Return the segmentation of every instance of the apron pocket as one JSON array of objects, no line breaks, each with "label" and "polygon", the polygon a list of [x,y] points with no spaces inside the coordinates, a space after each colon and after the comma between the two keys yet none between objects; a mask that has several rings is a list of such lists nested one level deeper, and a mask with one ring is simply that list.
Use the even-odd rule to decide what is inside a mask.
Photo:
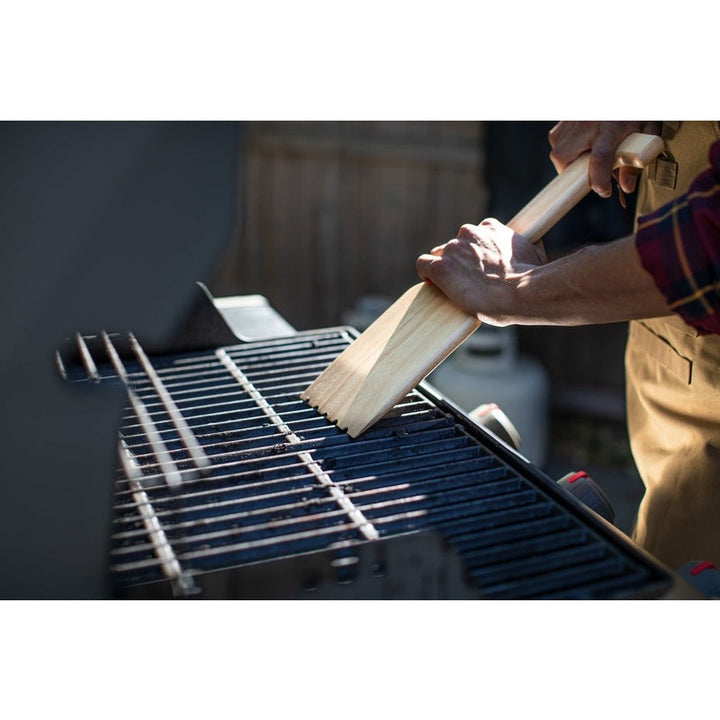
[{"label": "apron pocket", "polygon": [[640,347],[665,368],[683,382],[692,384],[692,361],[678,353],[676,349],[666,340],[651,330],[639,320],[630,324],[630,338],[636,345]]}]

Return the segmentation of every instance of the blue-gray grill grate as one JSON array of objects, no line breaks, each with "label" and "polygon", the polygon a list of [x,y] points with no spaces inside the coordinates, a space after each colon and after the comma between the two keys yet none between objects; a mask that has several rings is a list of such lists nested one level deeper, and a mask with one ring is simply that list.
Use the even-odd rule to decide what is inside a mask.
[{"label": "blue-gray grill grate", "polygon": [[[205,471],[197,470],[175,420],[154,384],[136,360],[124,360],[128,386],[144,405],[182,481],[176,486],[168,486],[146,427],[129,405],[119,433],[137,475],[134,484],[122,464],[118,472],[110,566],[120,588],[159,581],[178,571],[190,575],[339,547],[344,548],[427,528],[439,531],[458,553],[472,583],[488,598],[615,597],[634,594],[658,580],[655,568],[596,523],[531,466],[501,446],[425,386],[415,390],[387,416],[354,441],[298,398],[301,392],[353,338],[341,328],[222,348],[150,358],[158,377],[211,463]],[[92,352],[101,383],[123,384],[101,348]],[[68,370],[70,382],[89,382],[84,369]]]}]

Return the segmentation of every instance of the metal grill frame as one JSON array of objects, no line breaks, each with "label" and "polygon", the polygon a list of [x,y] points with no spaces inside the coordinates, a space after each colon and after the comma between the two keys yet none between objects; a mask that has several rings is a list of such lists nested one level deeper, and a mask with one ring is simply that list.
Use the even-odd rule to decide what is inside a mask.
[{"label": "metal grill frame", "polygon": [[[368,535],[361,541],[261,560],[190,572],[182,570],[157,517],[142,518],[146,528],[162,549],[158,552],[168,577],[116,587],[117,597],[141,598],[197,597],[212,598],[392,598],[479,598],[485,596],[482,586],[471,580],[464,563],[452,542],[432,527],[419,530],[412,528],[380,537]],[[411,394],[423,399],[433,410],[451,419],[454,426],[522,480],[608,547],[644,577],[641,582],[617,583],[617,587],[595,593],[590,587],[572,592],[545,592],[542,597],[627,597],[649,598],[663,596],[674,582],[669,573],[616,529],[576,500],[538,469],[493,435],[473,422],[464,412],[424,381]],[[209,349],[221,360],[237,352],[260,351],[305,343],[318,344],[322,338],[334,336],[349,344],[358,334],[354,328],[343,326],[314,331],[304,331],[280,338]],[[134,498],[142,507],[144,494],[152,491],[152,485],[136,472]],[[121,472],[132,485],[134,471],[131,454],[123,463],[121,454]],[[491,595],[500,598],[524,597],[519,583],[514,591]],[[149,358],[162,365],[171,355]],[[128,348],[121,343],[121,355],[128,356]],[[396,407],[379,425],[399,412]],[[316,463],[312,455],[305,461]]]}]

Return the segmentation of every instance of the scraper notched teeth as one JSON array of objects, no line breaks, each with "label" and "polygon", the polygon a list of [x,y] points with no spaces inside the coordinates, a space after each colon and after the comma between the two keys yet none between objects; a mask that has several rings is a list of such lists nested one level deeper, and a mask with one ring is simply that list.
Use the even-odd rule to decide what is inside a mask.
[{"label": "scraper notched teeth", "polygon": [[318,403],[313,400],[307,392],[303,392],[300,396],[301,399],[306,402],[308,406],[315,410],[330,423],[336,425],[342,432],[347,432],[348,428],[341,425],[338,415],[333,414],[331,410],[322,411]]}]

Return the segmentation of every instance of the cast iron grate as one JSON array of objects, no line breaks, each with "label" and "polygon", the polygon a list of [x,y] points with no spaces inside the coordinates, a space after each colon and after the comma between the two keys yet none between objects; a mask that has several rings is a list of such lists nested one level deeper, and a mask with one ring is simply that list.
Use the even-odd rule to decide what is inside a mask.
[{"label": "cast iron grate", "polygon": [[605,527],[540,472],[486,433],[423,383],[372,428],[354,441],[298,398],[302,390],[354,339],[351,330],[338,328],[182,354],[148,357],[132,336],[76,336],[83,365],[59,364],[69,382],[123,385],[130,399],[120,430],[110,570],[118,590],[159,583],[172,584],[176,594],[191,594],[200,574],[330,550],[347,555],[366,543],[423,531],[437,531],[460,558],[468,581],[485,598],[601,598],[659,594],[670,580],[644,556]]}]

